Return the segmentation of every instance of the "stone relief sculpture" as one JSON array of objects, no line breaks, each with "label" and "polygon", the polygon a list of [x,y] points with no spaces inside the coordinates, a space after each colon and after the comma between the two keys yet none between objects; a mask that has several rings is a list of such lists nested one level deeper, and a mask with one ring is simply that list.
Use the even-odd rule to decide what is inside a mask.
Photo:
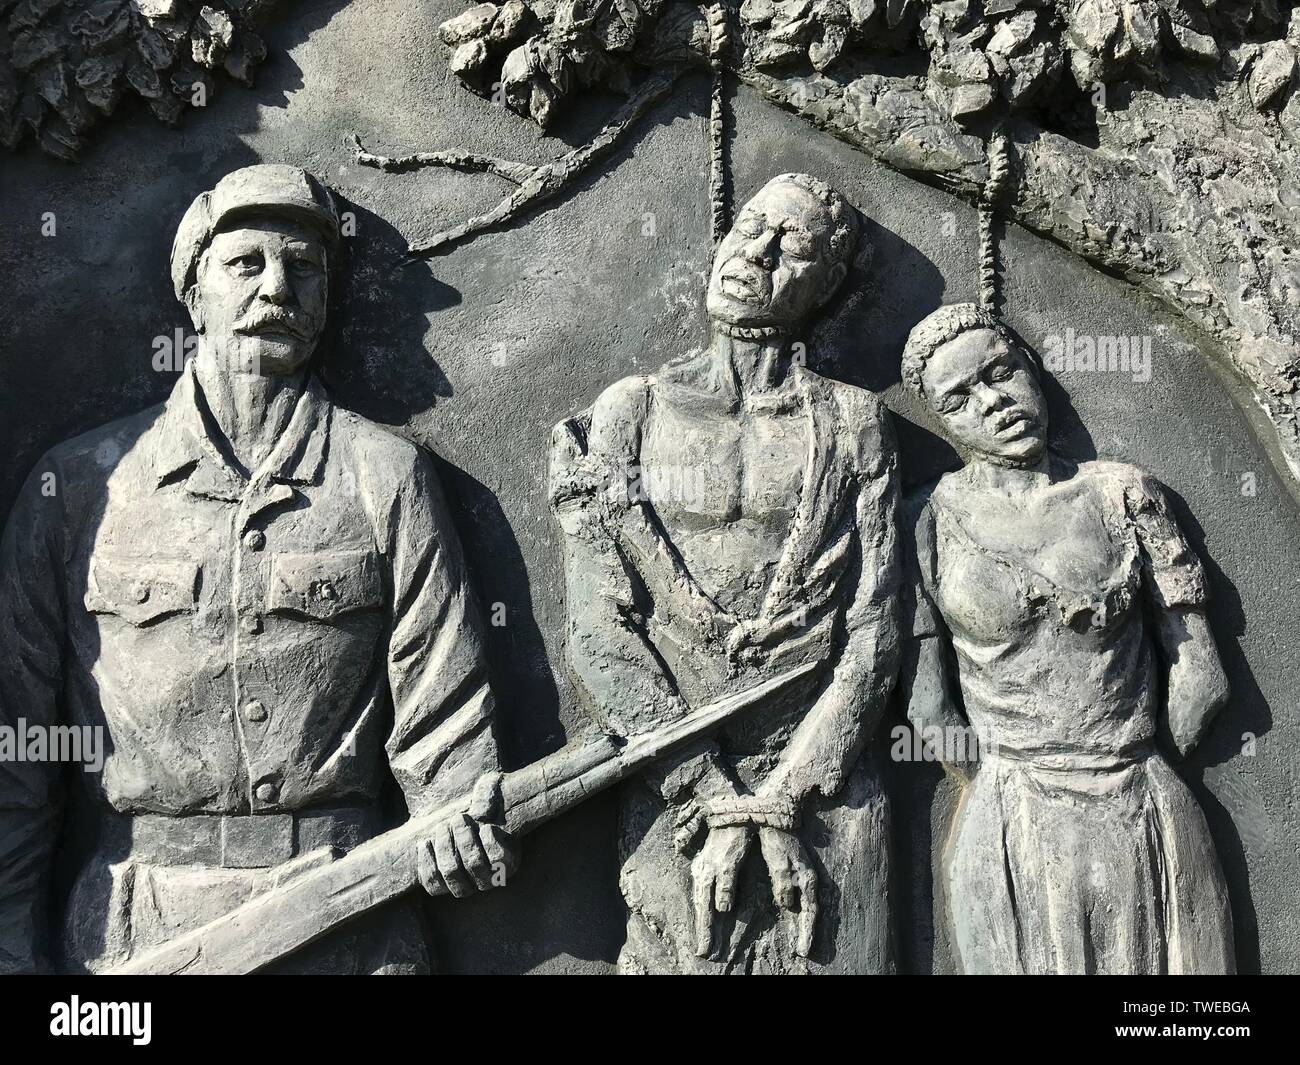
[{"label": "stone relief sculpture", "polygon": [[564,536],[569,665],[588,709],[610,729],[633,733],[796,664],[812,668],[808,677],[746,718],[652,771],[624,796],[619,842],[628,925],[619,965],[622,973],[889,971],[888,822],[884,793],[864,747],[892,690],[896,665],[896,458],[888,416],[874,395],[807,370],[798,357],[801,330],[844,280],[859,226],[841,194],[807,174],[773,177],[743,208],[716,249],[706,300],[712,335],[707,349],[608,387],[590,410],[555,428],[550,496]]},{"label": "stone relief sculpture", "polygon": [[1048,415],[1035,359],[985,308],[957,303],[936,310],[912,329],[903,358],[903,380],[925,400],[966,460],[963,470],[945,475],[915,508],[912,650],[917,665],[908,692],[908,716],[918,725],[976,729],[980,759],[959,810],[946,860],[948,905],[961,965],[966,973],[1226,973],[1235,968],[1231,920],[1225,884],[1203,814],[1156,744],[1184,756],[1201,738],[1230,693],[1206,617],[1207,589],[1202,566],[1183,538],[1160,484],[1140,469],[1118,462],[1068,463],[1047,448]]},{"label": "stone relief sculpture", "polygon": [[[0,759],[0,970],[19,973],[59,967],[111,973],[420,972],[429,964],[410,888],[459,898],[504,884],[517,864],[515,837],[803,680],[812,666],[797,664],[639,733],[585,737],[516,772],[501,775],[478,615],[436,476],[419,449],[330,400],[310,361],[324,329],[341,230],[332,197],[312,176],[294,166],[256,165],[233,172],[195,200],[181,222],[172,251],[172,281],[201,338],[167,403],[70,441],[43,457],[21,493],[0,546],[0,727],[34,733],[75,726],[106,732],[109,749],[81,788],[66,796],[57,762]],[[62,915],[46,913],[50,859],[59,841],[61,801],[95,843]],[[411,818],[385,832],[379,800],[390,780],[399,785]]]},{"label": "stone relief sculpture", "polygon": [[[508,0],[472,4],[439,27],[452,70],[472,92],[498,92],[507,107],[549,129],[574,98],[596,88],[629,94],[628,102],[591,147],[627,132],[646,101],[687,70],[713,69],[714,87],[709,118],[716,134],[722,124],[720,77],[723,72],[883,164],[976,202],[987,180],[985,143],[1002,129],[1016,141],[1022,193],[1014,206],[1015,221],[1162,301],[1212,337],[1214,348],[1247,383],[1269,419],[1294,487],[1300,477],[1295,354],[1300,263],[1296,240],[1300,121],[1300,9],[1271,0],[943,0],[752,0],[699,4],[691,0]],[[530,198],[524,187],[472,225],[498,224]],[[540,168],[541,196],[565,180]],[[428,245],[455,240],[455,229]],[[411,161],[366,158],[373,165]]]},{"label": "stone relief sculpture", "polygon": [[[426,152],[394,158],[358,151],[360,163],[396,169],[432,165],[491,172],[517,185],[497,206],[436,234],[412,250],[431,255],[553,196],[629,131],[685,70],[712,69],[711,126],[723,128],[723,72],[888,166],[975,200],[986,178],[983,143],[994,129],[1006,129],[1019,144],[1024,193],[1015,208],[1019,223],[1155,296],[1207,333],[1265,410],[1293,484],[1300,477],[1295,358],[1300,262],[1296,241],[1299,13],[1276,0],[1012,0],[991,4],[929,0],[752,0],[698,4],[691,0],[510,0],[470,4],[438,28],[453,72],[472,92],[498,93],[505,106],[549,128],[576,94],[596,89],[629,94],[626,104],[593,141],[542,165],[490,159],[469,151]],[[33,139],[50,154],[72,160],[97,121],[133,94],[170,125],[214,91],[218,71],[246,84],[268,51],[257,31],[294,10],[273,0],[0,0],[0,144],[13,148]]]},{"label": "stone relief sculpture", "polygon": [[[416,448],[330,401],[309,366],[326,318],[328,282],[340,238],[330,193],[297,168],[261,164],[231,173],[196,199],[179,226],[172,252],[172,279],[203,340],[165,404],[57,447],[39,463],[10,518],[0,555],[1,718],[49,727],[62,720],[106,727],[112,750],[88,789],[100,839],[59,922],[41,912],[45,874],[58,835],[58,780],[51,764],[0,763],[0,959],[7,971],[39,968],[45,932],[60,923],[70,964],[101,970],[191,929],[275,886],[293,859],[321,848],[347,851],[379,831],[379,790],[394,776],[413,814],[430,811],[499,767],[479,623],[434,472]],[[412,906],[399,903],[375,911],[285,963],[300,970],[414,972],[426,968],[425,947]],[[513,844],[504,829],[466,815],[445,820],[418,845],[419,879],[430,892],[461,895],[493,885],[493,872],[514,868]]]}]

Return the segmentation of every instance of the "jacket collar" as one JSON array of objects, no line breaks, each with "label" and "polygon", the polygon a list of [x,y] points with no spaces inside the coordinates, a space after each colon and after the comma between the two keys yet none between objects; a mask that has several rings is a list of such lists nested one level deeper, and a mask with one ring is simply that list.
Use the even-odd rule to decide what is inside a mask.
[{"label": "jacket collar", "polygon": [[[241,499],[249,482],[228,463],[212,437],[198,402],[199,387],[193,362],[189,363],[168,400],[156,430],[153,466],[156,488],[189,467],[185,485],[192,493],[235,501]],[[253,482],[277,481],[292,484],[308,484],[318,481],[330,436],[332,405],[315,375],[309,376],[283,434],[262,466],[254,473]]]}]

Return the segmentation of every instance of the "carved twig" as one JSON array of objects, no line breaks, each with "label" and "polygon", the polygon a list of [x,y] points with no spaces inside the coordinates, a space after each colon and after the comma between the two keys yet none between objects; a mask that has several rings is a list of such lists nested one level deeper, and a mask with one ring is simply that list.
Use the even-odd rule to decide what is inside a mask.
[{"label": "carved twig", "polygon": [[668,74],[650,78],[626,101],[608,124],[589,142],[566,153],[551,163],[535,165],[464,152],[427,152],[398,157],[379,156],[366,151],[355,134],[358,164],[396,173],[431,167],[446,167],[468,171],[492,173],[515,184],[517,188],[490,210],[437,233],[424,243],[409,247],[411,257],[424,258],[448,250],[478,233],[502,226],[527,209],[556,196],[594,162],[607,155],[653,104],[669,92],[681,71],[675,70]]}]

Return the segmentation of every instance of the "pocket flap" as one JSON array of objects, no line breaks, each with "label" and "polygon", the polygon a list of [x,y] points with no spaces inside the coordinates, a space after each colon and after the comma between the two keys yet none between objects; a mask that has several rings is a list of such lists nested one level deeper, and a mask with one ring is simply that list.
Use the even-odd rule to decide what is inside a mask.
[{"label": "pocket flap", "polygon": [[89,612],[120,616],[133,625],[143,626],[171,614],[195,611],[199,568],[196,562],[180,559],[162,559],[152,556],[128,556],[95,554],[91,557],[84,605]]},{"label": "pocket flap", "polygon": [[324,620],[353,611],[378,607],[382,602],[382,590],[377,562],[373,553],[363,550],[350,552],[326,552],[314,554],[280,554],[273,558],[268,592],[268,610],[297,614]]}]

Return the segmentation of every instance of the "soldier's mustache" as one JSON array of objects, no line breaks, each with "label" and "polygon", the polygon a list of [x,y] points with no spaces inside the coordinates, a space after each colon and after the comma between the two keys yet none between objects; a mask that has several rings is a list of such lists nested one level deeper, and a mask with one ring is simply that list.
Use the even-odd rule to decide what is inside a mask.
[{"label": "soldier's mustache", "polygon": [[273,313],[269,314],[263,313],[242,321],[235,327],[235,331],[242,334],[259,335],[270,333],[288,333],[298,339],[305,340],[309,338],[309,330],[293,316]]}]

